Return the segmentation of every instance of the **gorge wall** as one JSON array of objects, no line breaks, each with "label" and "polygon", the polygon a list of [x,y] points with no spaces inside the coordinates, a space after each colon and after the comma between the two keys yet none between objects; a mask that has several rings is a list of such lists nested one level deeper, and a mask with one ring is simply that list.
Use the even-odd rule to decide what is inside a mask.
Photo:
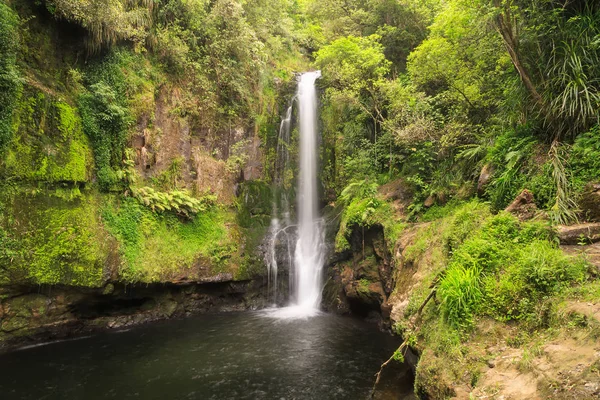
[{"label": "gorge wall", "polygon": [[[209,310],[258,307],[265,272],[258,245],[268,226],[271,196],[268,184],[282,103],[287,102],[295,84],[293,74],[280,66],[273,56],[269,65],[254,64],[260,55],[242,54],[246,39],[261,43],[250,31],[257,28],[241,17],[243,11],[225,0],[203,10],[206,24],[220,25],[220,31],[199,32],[182,20],[187,13],[200,12],[199,5],[172,2],[187,9],[169,9],[174,15],[159,14],[140,3],[133,10],[85,9],[97,15],[80,16],[73,2],[55,1],[34,2],[17,0],[1,4],[0,35],[3,39],[2,65],[13,75],[2,75],[2,135],[0,165],[0,347],[103,327],[115,327]],[[85,17],[99,18],[106,31],[122,11],[141,12],[155,25],[129,27],[148,37],[144,44],[121,32],[123,20],[115,29],[116,40],[94,46],[94,25]],[[185,30],[220,48],[221,54],[188,49],[185,59],[177,59],[171,42]],[[221,64],[234,57],[240,68],[257,67],[252,79],[236,82],[236,74],[248,71],[220,70]],[[80,7],[91,7],[95,2],[82,2]]]}]

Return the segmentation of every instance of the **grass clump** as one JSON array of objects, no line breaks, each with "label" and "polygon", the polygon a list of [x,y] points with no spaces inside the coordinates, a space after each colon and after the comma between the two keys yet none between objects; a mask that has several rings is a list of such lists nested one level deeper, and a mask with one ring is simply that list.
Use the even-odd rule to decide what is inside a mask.
[{"label": "grass clump", "polygon": [[471,233],[470,237],[454,250],[449,260],[448,268],[441,281],[439,289],[442,315],[449,325],[460,330],[472,327],[476,316],[488,316],[501,321],[515,320],[528,322],[534,328],[548,323],[543,314],[549,310],[544,309],[547,299],[573,284],[583,282],[587,267],[583,261],[566,256],[550,239],[552,235],[548,228],[538,223],[521,223],[514,217],[506,213],[501,213],[487,219],[480,229]]}]

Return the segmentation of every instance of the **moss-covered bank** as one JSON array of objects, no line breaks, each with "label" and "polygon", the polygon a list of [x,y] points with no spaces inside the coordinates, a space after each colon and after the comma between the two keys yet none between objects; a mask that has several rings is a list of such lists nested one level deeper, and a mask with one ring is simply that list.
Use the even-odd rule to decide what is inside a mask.
[{"label": "moss-covered bank", "polygon": [[[0,3],[0,271],[0,340],[51,335],[53,325],[77,324],[77,318],[98,319],[72,312],[80,302],[94,304],[98,298],[116,319],[120,303],[138,313],[158,309],[142,299],[159,299],[167,289],[180,297],[177,304],[198,300],[198,293],[210,292],[201,310],[220,304],[220,295],[233,308],[257,307],[257,301],[246,301],[243,293],[259,294],[265,272],[259,243],[268,227],[271,197],[270,183],[281,106],[289,100],[295,69],[305,63],[292,38],[269,30],[261,18],[253,18],[254,6],[220,2],[157,2],[152,10],[142,4],[117,1],[100,12],[93,1],[70,2],[12,0]],[[152,317],[131,319],[142,321],[186,313],[152,313]],[[128,297],[130,290],[139,293],[141,285],[149,285],[143,295]],[[121,19],[126,12],[141,19]],[[238,291],[238,284],[252,289]],[[77,6],[88,10],[81,15]]]}]

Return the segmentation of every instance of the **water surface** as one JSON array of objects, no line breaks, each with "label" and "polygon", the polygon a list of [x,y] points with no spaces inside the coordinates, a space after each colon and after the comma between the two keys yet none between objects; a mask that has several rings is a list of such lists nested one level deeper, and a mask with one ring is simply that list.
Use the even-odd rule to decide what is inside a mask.
[{"label": "water surface", "polygon": [[[163,400],[180,399],[366,399],[373,382],[373,375],[398,345],[398,339],[377,330],[375,326],[353,319],[324,314],[305,319],[279,320],[266,317],[259,312],[208,315],[140,327],[124,332],[112,332],[81,339],[50,344],[21,350],[0,356],[0,399],[34,400],[157,399]],[[381,398],[411,398],[410,375],[401,369],[393,369],[383,381]]]}]

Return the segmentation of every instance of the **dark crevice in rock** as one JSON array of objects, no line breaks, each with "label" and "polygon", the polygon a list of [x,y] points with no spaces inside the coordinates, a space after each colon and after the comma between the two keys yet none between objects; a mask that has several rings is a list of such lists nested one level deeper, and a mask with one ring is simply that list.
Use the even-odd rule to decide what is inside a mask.
[{"label": "dark crevice in rock", "polygon": [[128,286],[120,284],[108,284],[102,288],[80,288],[64,286],[34,286],[2,287],[0,293],[0,350],[6,350],[25,345],[72,337],[103,329],[116,329],[133,326],[157,320],[182,317],[209,312],[238,311],[264,307],[264,289],[262,280],[246,281],[215,282],[179,285],[173,284],[157,284]]}]

